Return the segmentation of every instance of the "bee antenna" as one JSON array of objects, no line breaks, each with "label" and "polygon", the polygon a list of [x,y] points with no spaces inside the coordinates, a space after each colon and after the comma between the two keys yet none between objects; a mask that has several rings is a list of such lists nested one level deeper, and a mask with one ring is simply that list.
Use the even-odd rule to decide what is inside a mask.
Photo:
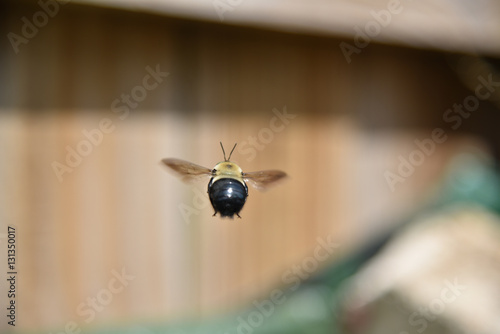
[{"label": "bee antenna", "polygon": [[229,155],[229,158],[226,159],[225,151],[223,145],[221,141],[220,143],[223,153],[224,157],[224,161],[229,161],[234,150],[237,144],[236,142],[235,144]]},{"label": "bee antenna", "polygon": [[224,149],[222,142],[220,142],[221,147],[223,152],[224,157],[224,161],[228,161],[226,158],[225,152]]},{"label": "bee antenna", "polygon": [[229,155],[229,157],[227,161],[229,161],[234,150],[237,144],[236,142],[235,144]]}]

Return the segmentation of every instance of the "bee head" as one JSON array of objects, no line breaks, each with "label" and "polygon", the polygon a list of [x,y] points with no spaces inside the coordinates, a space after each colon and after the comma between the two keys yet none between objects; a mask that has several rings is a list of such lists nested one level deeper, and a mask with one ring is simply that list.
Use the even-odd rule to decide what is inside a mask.
[{"label": "bee head", "polygon": [[241,176],[242,174],[242,170],[239,166],[234,163],[227,161],[222,161],[224,162],[220,162],[214,167],[214,171],[215,175],[222,175],[237,176]]},{"label": "bee head", "polygon": [[223,153],[224,157],[224,161],[218,163],[213,169],[212,173],[217,176],[224,175],[224,176],[233,177],[241,177],[242,173],[243,173],[241,168],[237,165],[236,164],[229,161],[234,150],[237,144],[236,143],[230,153],[228,158],[226,158],[225,152],[222,143],[220,143]]}]

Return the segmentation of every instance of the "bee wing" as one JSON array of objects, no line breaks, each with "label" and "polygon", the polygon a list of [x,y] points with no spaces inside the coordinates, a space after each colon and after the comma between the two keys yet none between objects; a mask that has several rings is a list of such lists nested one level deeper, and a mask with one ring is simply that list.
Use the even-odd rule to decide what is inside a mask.
[{"label": "bee wing", "polygon": [[268,188],[277,184],[277,182],[281,180],[287,176],[287,174],[281,171],[277,170],[266,170],[262,171],[252,172],[247,173],[243,173],[243,177],[245,181],[251,184],[252,186],[261,191],[267,190]]},{"label": "bee wing", "polygon": [[167,158],[160,161],[171,169],[175,174],[176,176],[180,177],[182,181],[186,182],[190,182],[195,181],[207,176],[212,176],[212,170],[208,168],[200,166],[190,162],[178,159],[172,158]]}]

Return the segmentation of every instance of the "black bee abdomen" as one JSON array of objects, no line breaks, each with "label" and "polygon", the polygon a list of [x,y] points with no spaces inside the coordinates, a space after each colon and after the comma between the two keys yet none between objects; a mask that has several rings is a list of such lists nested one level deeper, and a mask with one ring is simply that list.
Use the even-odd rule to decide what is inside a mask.
[{"label": "black bee abdomen", "polygon": [[235,213],[237,216],[245,203],[248,194],[246,186],[237,180],[230,178],[222,178],[212,183],[212,179],[208,186],[208,191],[210,200],[215,211],[215,213],[219,212],[222,217],[230,217],[232,218]]}]

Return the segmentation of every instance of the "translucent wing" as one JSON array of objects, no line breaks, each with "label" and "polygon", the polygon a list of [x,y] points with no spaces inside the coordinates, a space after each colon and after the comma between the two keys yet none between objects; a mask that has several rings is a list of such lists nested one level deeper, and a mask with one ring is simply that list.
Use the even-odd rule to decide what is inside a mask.
[{"label": "translucent wing", "polygon": [[190,162],[178,159],[172,158],[162,159],[162,163],[168,167],[174,172],[176,176],[180,177],[182,181],[186,182],[190,182],[194,181],[199,180],[204,177],[212,176],[212,170],[208,168],[200,166]]},{"label": "translucent wing", "polygon": [[275,185],[281,180],[287,176],[284,172],[277,170],[263,170],[265,171],[260,171],[247,173],[243,173],[243,177],[245,181],[249,183],[257,189],[262,191],[266,190],[270,187]]}]

